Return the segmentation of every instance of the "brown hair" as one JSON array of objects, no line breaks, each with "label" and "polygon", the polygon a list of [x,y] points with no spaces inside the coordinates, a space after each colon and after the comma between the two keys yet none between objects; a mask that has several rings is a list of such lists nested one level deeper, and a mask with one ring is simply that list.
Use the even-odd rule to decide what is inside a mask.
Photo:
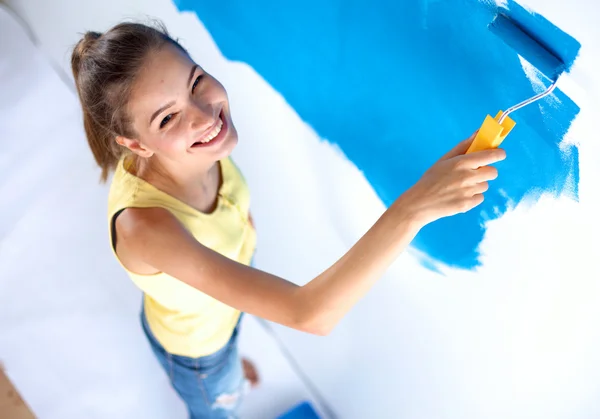
[{"label": "brown hair", "polygon": [[185,49],[169,35],[165,27],[159,21],[153,26],[128,22],[118,24],[103,34],[89,30],[75,46],[71,58],[71,65],[77,90],[83,111],[83,119],[86,136],[95,160],[102,170],[101,180],[105,182],[110,171],[114,170],[119,160],[127,149],[117,144],[115,140],[117,136],[132,138],[136,135],[126,111],[126,106],[136,76],[149,54],[162,48],[169,43],[187,53]]}]

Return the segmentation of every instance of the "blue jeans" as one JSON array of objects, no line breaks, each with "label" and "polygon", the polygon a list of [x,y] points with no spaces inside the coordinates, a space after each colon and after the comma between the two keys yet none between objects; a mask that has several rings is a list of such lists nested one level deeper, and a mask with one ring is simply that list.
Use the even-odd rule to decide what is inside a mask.
[{"label": "blue jeans", "polygon": [[237,340],[240,323],[239,321],[228,343],[221,349],[215,353],[204,357],[194,358],[168,353],[156,339],[149,328],[143,309],[141,315],[142,326],[154,353],[165,371],[169,377],[171,384],[185,403],[189,411],[190,419],[237,419],[242,398],[248,385],[245,381],[241,360],[238,354]]}]

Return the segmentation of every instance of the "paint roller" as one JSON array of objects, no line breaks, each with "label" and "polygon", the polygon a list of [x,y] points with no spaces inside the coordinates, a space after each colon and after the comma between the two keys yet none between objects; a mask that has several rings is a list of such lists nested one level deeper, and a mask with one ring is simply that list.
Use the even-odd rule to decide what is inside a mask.
[{"label": "paint roller", "polygon": [[533,36],[504,14],[498,14],[488,27],[490,31],[499,37],[509,46],[517,52],[520,56],[531,64],[552,81],[552,85],[543,92],[509,108],[505,111],[501,111],[493,118],[489,114],[485,119],[475,138],[467,151],[467,153],[498,147],[510,132],[516,124],[508,115],[513,112],[538,100],[550,94],[555,88],[560,74],[566,70],[566,66],[564,62]]}]

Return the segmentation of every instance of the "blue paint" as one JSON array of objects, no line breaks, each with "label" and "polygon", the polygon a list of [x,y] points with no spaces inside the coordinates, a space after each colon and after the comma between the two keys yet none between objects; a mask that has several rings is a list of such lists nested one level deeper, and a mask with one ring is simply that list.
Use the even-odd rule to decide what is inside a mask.
[{"label": "blue paint", "polygon": [[[367,0],[350,2],[315,0],[296,2],[230,0],[226,3],[192,0],[174,0],[180,10],[193,10],[207,28],[226,57],[248,63],[285,97],[294,109],[323,137],[336,144],[364,174],[386,205],[390,204],[403,192],[417,181],[425,170],[449,149],[480,126],[486,114],[493,114],[535,94],[515,52],[486,28],[498,11],[493,6],[472,0],[417,1]],[[475,211],[440,220],[425,227],[413,241],[413,245],[431,257],[434,262],[470,269],[478,265],[478,246],[484,236],[483,217],[495,219],[505,212],[510,201],[517,203],[530,194],[549,191],[558,195],[565,193],[576,199],[578,194],[578,154],[574,146],[561,153],[558,145],[580,108],[558,90],[559,107],[550,98],[514,113],[517,125],[503,145],[509,157],[498,165],[500,177],[492,183],[484,204]],[[547,21],[509,1],[509,13],[528,19],[537,33],[550,34],[550,40],[565,57],[576,57],[579,44]]]},{"label": "blue paint", "polygon": [[291,410],[284,414],[278,417],[277,419],[320,419],[320,418],[310,403],[306,402],[302,402]]}]

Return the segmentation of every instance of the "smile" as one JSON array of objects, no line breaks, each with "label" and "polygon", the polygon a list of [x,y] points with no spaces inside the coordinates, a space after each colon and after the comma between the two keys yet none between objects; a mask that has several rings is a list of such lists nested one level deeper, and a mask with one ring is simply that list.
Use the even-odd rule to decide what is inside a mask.
[{"label": "smile", "polygon": [[224,138],[227,131],[227,125],[224,121],[223,115],[221,111],[217,120],[212,128],[200,139],[192,144],[191,148],[204,147],[215,144]]}]

